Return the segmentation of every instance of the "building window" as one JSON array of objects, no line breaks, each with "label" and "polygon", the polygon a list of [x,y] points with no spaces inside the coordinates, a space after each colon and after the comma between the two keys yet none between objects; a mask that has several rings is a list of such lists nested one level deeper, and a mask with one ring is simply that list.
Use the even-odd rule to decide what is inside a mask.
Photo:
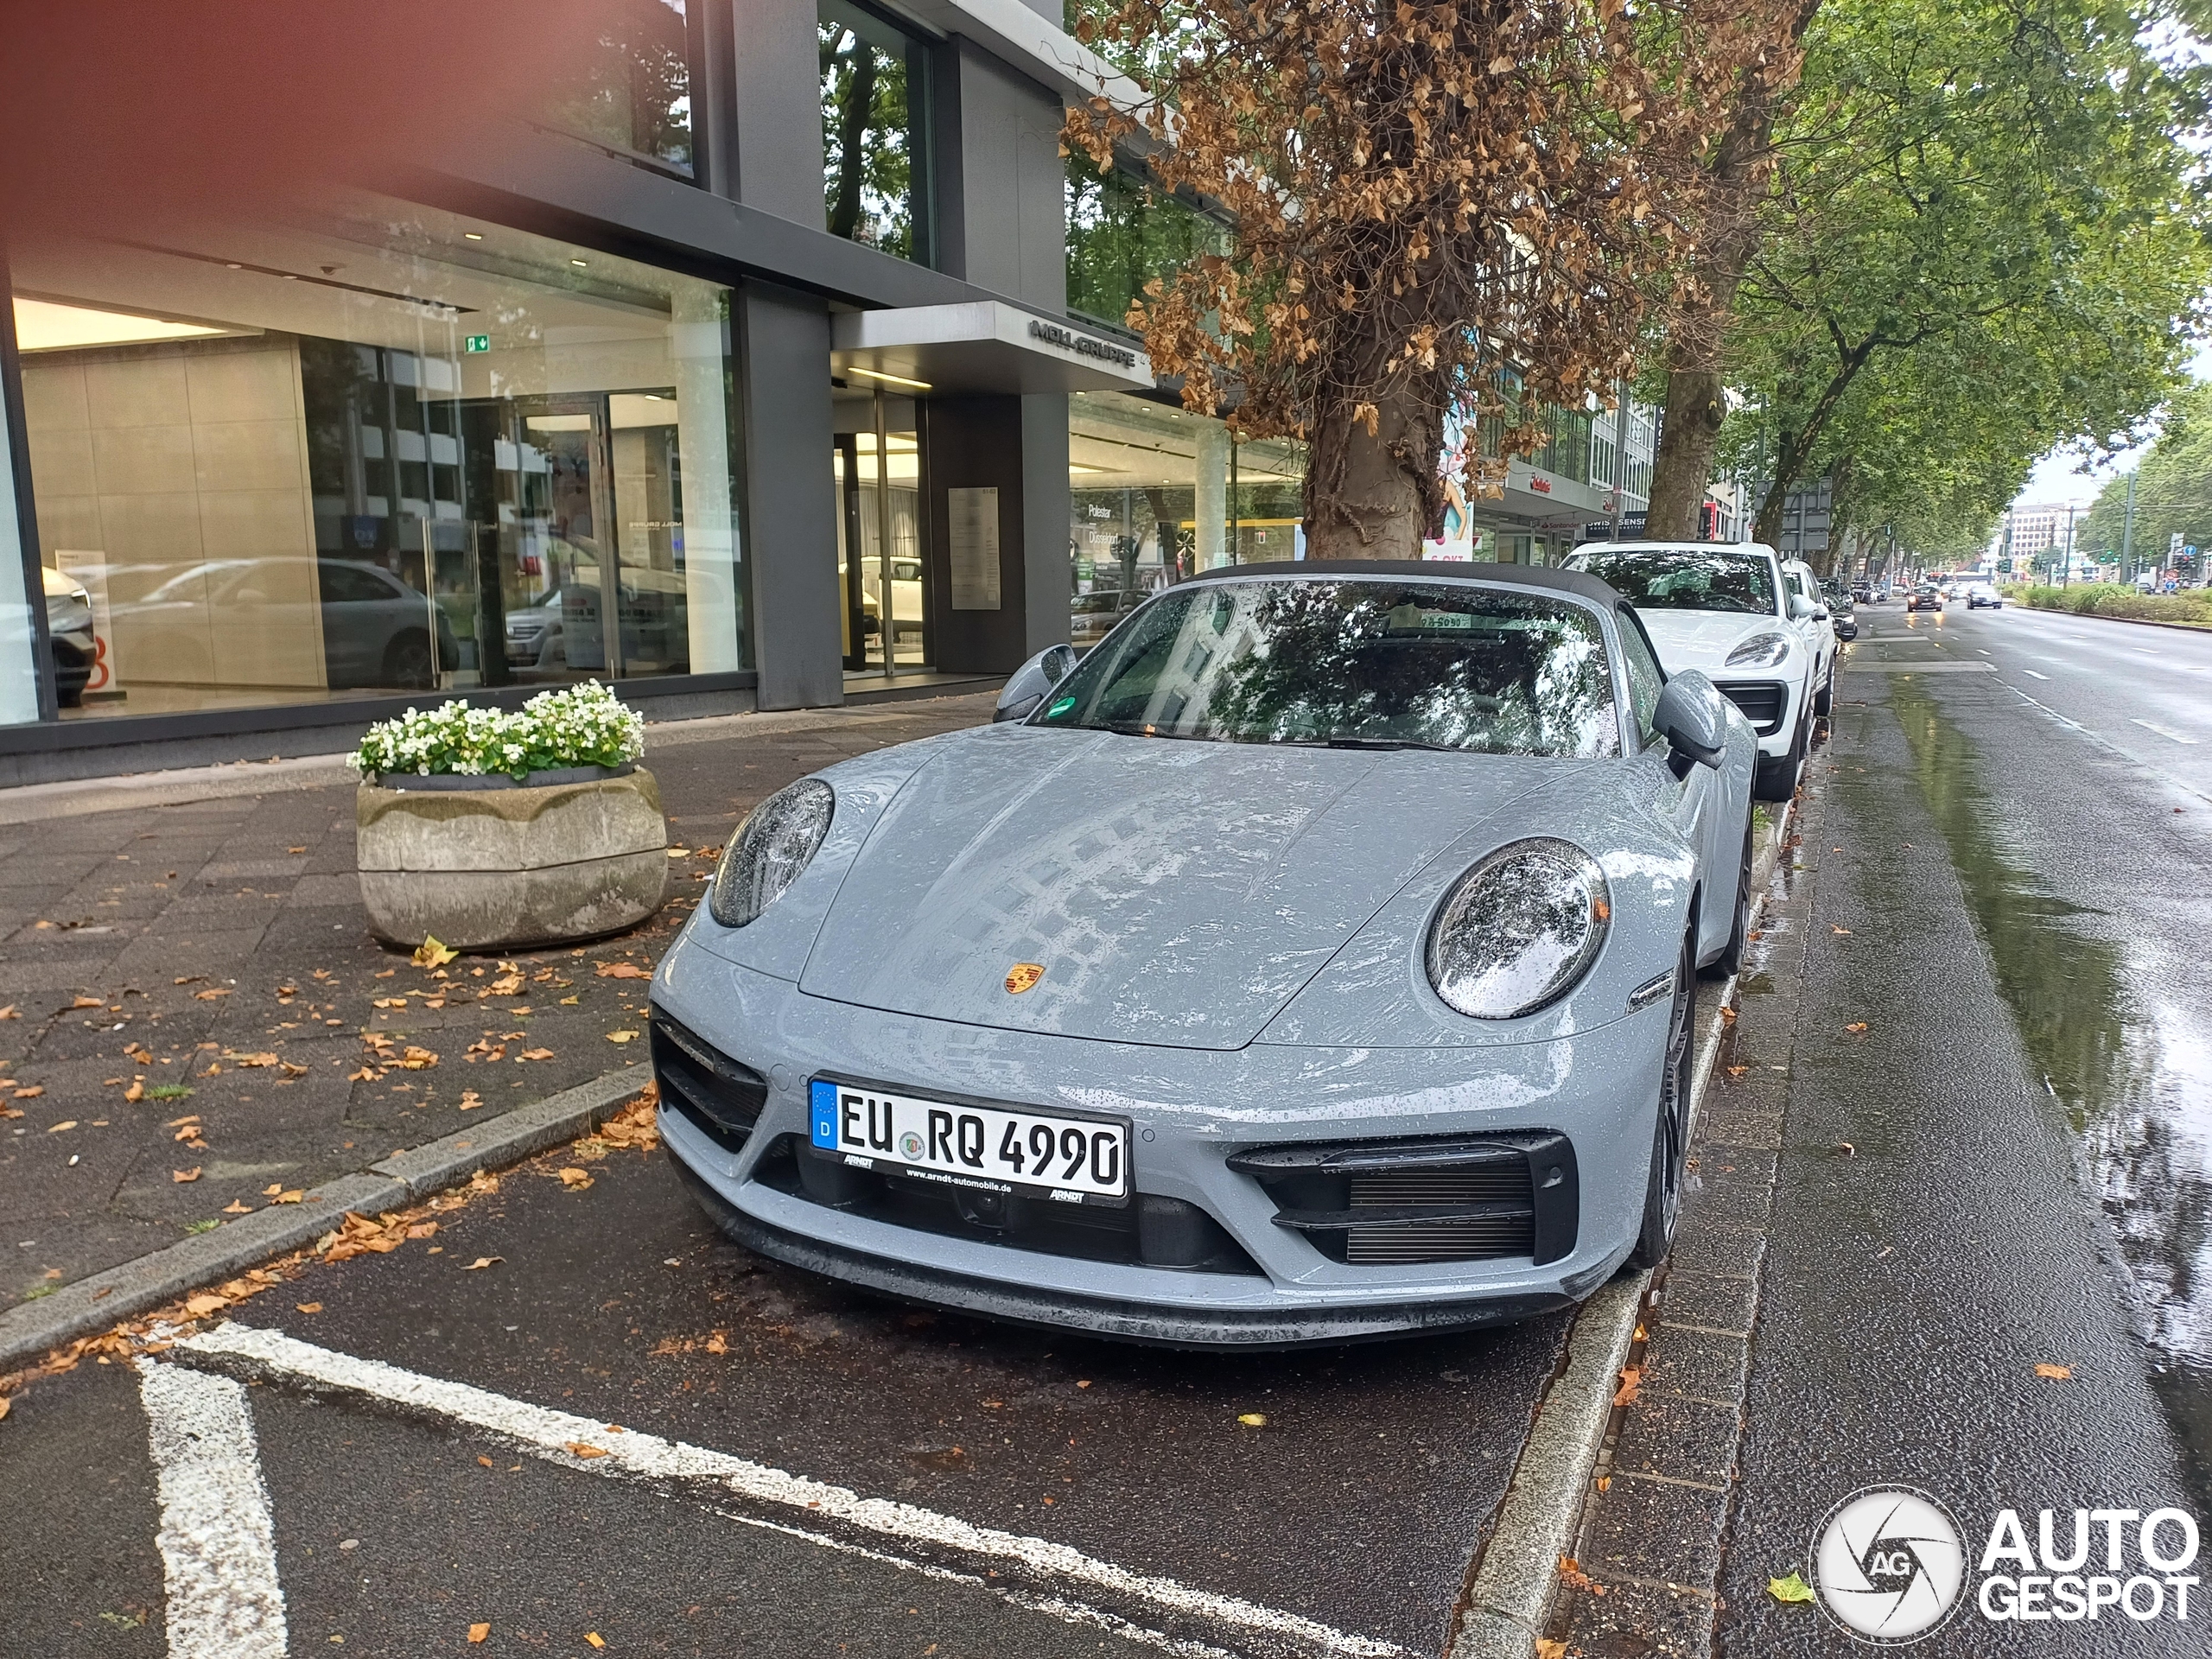
[{"label": "building window", "polygon": [[88,593],[100,654],[94,673],[60,697],[86,715],[315,701],[338,694],[724,671],[746,668],[727,289],[624,259],[395,200],[350,195],[294,220],[204,224],[187,246],[29,238],[11,249],[31,469],[43,562]]},{"label": "building window", "polygon": [[823,0],[818,9],[818,42],[824,138],[824,195],[827,227],[831,233],[920,264],[930,264],[928,168],[927,45],[850,0]]},{"label": "building window", "polygon": [[1226,226],[1143,180],[1117,168],[1103,175],[1079,151],[1069,156],[1066,171],[1067,304],[1070,311],[1122,328],[1130,303],[1141,297],[1147,282],[1172,271],[1201,253],[1228,253],[1230,238]]},{"label": "building window", "polygon": [[1283,561],[1303,556],[1301,490],[1306,459],[1303,446],[1291,440],[1238,440],[1223,423],[1129,393],[1077,393],[1070,398],[1070,454],[1071,635],[1078,648],[1094,643],[1147,594],[1200,570],[1229,564]]},{"label": "building window", "polygon": [[619,155],[689,177],[694,171],[690,34],[686,0],[613,0],[596,7],[587,59],[555,97],[547,124]]}]

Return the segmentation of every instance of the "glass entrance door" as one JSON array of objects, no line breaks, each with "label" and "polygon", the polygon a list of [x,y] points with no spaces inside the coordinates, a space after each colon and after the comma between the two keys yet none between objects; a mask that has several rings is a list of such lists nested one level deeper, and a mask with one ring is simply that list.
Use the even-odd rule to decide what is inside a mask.
[{"label": "glass entrance door", "polygon": [[835,458],[840,506],[838,550],[845,667],[849,672],[895,673],[925,670],[931,658],[925,524],[919,487],[919,453],[913,400],[876,394],[839,396]]}]

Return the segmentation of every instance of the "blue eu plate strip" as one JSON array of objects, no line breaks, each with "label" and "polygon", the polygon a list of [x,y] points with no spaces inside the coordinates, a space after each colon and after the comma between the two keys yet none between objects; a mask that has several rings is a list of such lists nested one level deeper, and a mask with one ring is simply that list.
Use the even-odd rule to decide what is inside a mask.
[{"label": "blue eu plate strip", "polygon": [[834,1083],[818,1079],[811,1082],[810,1088],[810,1141],[814,1147],[833,1149],[837,1146],[837,1088]]}]

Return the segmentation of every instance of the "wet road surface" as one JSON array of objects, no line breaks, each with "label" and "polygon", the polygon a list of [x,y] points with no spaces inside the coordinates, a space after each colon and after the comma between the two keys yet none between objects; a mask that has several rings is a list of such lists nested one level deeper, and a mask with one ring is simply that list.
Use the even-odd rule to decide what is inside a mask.
[{"label": "wet road surface", "polygon": [[[1040,1656],[1147,1647],[1192,1653],[1434,1654],[1564,1335],[1563,1316],[1484,1334],[1256,1359],[1158,1352],[987,1326],[867,1299],[756,1259],[715,1236],[659,1155],[623,1152],[592,1166],[592,1185],[571,1192],[546,1168],[509,1174],[500,1192],[447,1219],[434,1243],[327,1266],[238,1310],[241,1324],[495,1395],[674,1441],[1023,1540],[1064,1547],[1153,1587],[1040,1569],[1029,1543],[944,1548],[925,1523],[873,1530],[806,1503],[606,1475],[596,1459],[534,1456],[481,1427],[266,1375],[248,1389],[294,1653],[344,1637],[346,1651],[414,1655],[466,1651],[468,1625],[486,1621],[505,1645],[571,1653],[594,1630],[615,1651]],[[85,1652],[120,1618],[163,1618],[155,1484],[137,1378],[123,1365],[85,1366],[25,1395],[5,1427],[16,1572],[49,1587],[0,1618],[0,1654]]]},{"label": "wet road surface", "polygon": [[[2212,839],[2193,713],[2177,708],[2212,658],[2212,639],[2016,612],[1967,613],[1955,607],[1942,619],[1862,608],[1862,635],[1839,687],[1804,990],[1719,1622],[1720,1650],[1734,1656],[1849,1650],[1836,1628],[1766,1593],[1768,1578],[1808,1568],[1808,1541],[1829,1506],[1859,1487],[1903,1483],[1930,1491],[1953,1510],[1977,1558],[1998,1510],[2119,1507],[2208,1509],[2211,1429],[2212,1103],[2204,1008],[2212,966],[2197,916]],[[2188,1626],[2126,1620],[1991,1626],[1969,1611],[1918,1649],[1932,1653],[2202,1653],[2203,1607]],[[2155,668],[2118,660],[2158,650]]]}]

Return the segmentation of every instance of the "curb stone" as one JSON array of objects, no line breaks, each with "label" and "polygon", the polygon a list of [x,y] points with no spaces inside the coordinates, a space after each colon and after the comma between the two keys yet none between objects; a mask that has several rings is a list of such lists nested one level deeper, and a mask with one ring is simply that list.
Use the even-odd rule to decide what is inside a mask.
[{"label": "curb stone", "polygon": [[369,1172],[344,1176],[308,1192],[298,1205],[270,1206],[63,1287],[49,1296],[0,1312],[0,1374],[64,1344],[175,1300],[188,1291],[235,1274],[266,1259],[302,1248],[333,1228],[348,1210],[368,1213],[395,1209],[466,1180],[479,1169],[512,1165],[593,1129],[652,1078],[650,1065],[627,1066],[378,1163]]},{"label": "curb stone", "polygon": [[[1571,1554],[1613,1406],[1617,1377],[1628,1353],[1653,1274],[1646,1271],[1617,1276],[1584,1302],[1570,1328],[1563,1367],[1543,1395],[1535,1422],[1519,1453],[1495,1527],[1478,1553],[1456,1621],[1447,1659],[1533,1659],[1535,1642],[1546,1627],[1559,1585],[1558,1562]],[[1704,1118],[1707,1089],[1726,1028],[1720,1012],[1734,999],[1735,980],[1715,988],[1714,1008],[1699,1038],[1693,1090],[1693,1141]],[[1794,803],[1765,830],[1753,862],[1757,922],[1798,816]]]}]

